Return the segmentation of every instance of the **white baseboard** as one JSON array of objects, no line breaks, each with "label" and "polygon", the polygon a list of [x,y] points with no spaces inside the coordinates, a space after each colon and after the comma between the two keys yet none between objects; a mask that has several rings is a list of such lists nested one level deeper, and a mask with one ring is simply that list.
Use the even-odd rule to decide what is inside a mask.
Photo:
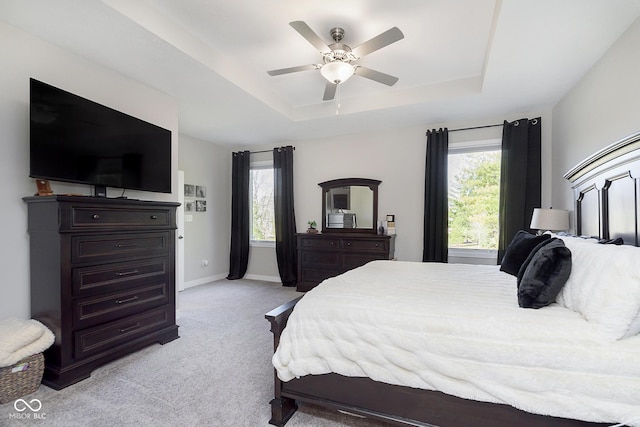
[{"label": "white baseboard", "polygon": [[185,289],[212,282],[215,281],[223,279],[227,277],[227,273],[219,273],[221,274],[206,277],[190,281],[185,282],[184,285],[184,289]]},{"label": "white baseboard", "polygon": [[[184,282],[184,289],[186,289],[204,284],[223,279],[227,277],[227,273],[219,273],[221,274],[206,277],[190,281]],[[281,283],[280,277],[262,275],[248,274],[244,276],[245,279],[252,280],[272,282]]]},{"label": "white baseboard", "polygon": [[279,277],[262,275],[248,274],[244,276],[245,279],[252,280],[262,281],[273,282],[281,283],[281,278]]}]

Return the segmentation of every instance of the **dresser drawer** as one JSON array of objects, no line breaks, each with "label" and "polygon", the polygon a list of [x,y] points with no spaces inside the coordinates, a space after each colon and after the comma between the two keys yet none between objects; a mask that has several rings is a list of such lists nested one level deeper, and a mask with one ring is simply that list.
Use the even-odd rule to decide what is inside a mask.
[{"label": "dresser drawer", "polygon": [[371,261],[376,260],[383,260],[387,259],[384,255],[367,254],[345,253],[343,256],[343,271],[350,270],[354,268],[359,267]]},{"label": "dresser drawer", "polygon": [[106,207],[69,206],[70,212],[70,229],[85,229],[109,227],[133,227],[137,228],[152,227],[168,227],[173,225],[172,209],[144,209],[140,208],[134,209],[129,208],[125,209]]},{"label": "dresser drawer", "polygon": [[160,283],[111,294],[77,300],[72,303],[73,317],[73,325],[74,329],[82,329],[96,324],[110,321],[165,304],[169,302],[168,287],[167,283]]},{"label": "dresser drawer", "polygon": [[79,296],[104,292],[111,292],[117,290],[130,288],[145,282],[152,281],[156,283],[168,280],[164,277],[168,274],[169,266],[169,260],[166,256],[162,258],[148,259],[105,264],[100,264],[92,266],[76,268],[72,269],[72,288],[74,296]]},{"label": "dresser drawer", "polygon": [[339,239],[337,238],[333,239],[319,238],[302,237],[300,240],[300,249],[337,249],[339,246]]},{"label": "dresser drawer", "polygon": [[342,240],[342,249],[346,251],[373,252],[384,253],[388,251],[387,245],[385,241],[380,239],[350,239],[346,238]]},{"label": "dresser drawer", "polygon": [[82,235],[72,237],[71,259],[72,263],[77,263],[114,260],[139,256],[156,256],[168,254],[170,243],[170,236],[169,232],[156,232],[154,233],[149,233],[90,235]]},{"label": "dresser drawer", "polygon": [[331,270],[308,268],[303,268],[301,271],[301,276],[302,277],[298,278],[299,282],[305,282],[317,284],[328,278],[336,276],[340,274],[340,270]]},{"label": "dresser drawer", "polygon": [[301,261],[303,267],[311,267],[323,269],[332,269],[339,270],[340,266],[340,254],[337,252],[309,251],[301,251]]},{"label": "dresser drawer", "polygon": [[101,352],[102,351],[112,350],[133,340],[144,336],[154,331],[171,326],[175,323],[175,314],[169,305],[159,308],[90,328],[74,332],[74,355],[77,359]]}]

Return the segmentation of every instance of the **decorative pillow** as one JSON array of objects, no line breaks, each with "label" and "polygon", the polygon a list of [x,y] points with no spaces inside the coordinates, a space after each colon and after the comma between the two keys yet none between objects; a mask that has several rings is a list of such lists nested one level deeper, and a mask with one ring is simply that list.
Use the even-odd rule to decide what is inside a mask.
[{"label": "decorative pillow", "polygon": [[555,302],[557,296],[569,278],[571,271],[571,252],[560,239],[554,238],[542,242],[533,250],[523,264],[518,274],[518,304],[524,308],[540,308]]},{"label": "decorative pillow", "polygon": [[544,246],[554,241],[555,240],[559,240],[555,237],[550,236],[550,238],[542,241],[535,246],[531,251],[525,260],[522,264],[518,272],[517,277],[517,284],[519,285],[525,272],[527,267],[530,263],[534,255]]},{"label": "decorative pillow", "polygon": [[618,238],[612,239],[602,239],[598,240],[598,243],[603,244],[607,244],[622,245],[625,243],[624,242],[623,238],[619,237]]},{"label": "decorative pillow", "polygon": [[550,234],[545,234],[538,236],[534,235],[523,230],[519,230],[516,234],[506,249],[501,265],[500,270],[517,277],[520,268],[531,252],[538,244],[547,239],[551,238]]},{"label": "decorative pillow", "polygon": [[603,244],[594,244],[579,238],[562,236],[561,238],[572,253],[572,273],[556,299],[557,303],[579,313],[593,325],[605,339],[614,340],[638,334],[640,330],[640,263],[640,248],[628,245]]}]

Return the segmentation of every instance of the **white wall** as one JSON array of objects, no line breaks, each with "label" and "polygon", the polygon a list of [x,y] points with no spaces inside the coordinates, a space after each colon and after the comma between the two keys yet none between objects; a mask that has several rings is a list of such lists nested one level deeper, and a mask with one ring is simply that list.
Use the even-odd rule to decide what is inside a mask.
[{"label": "white wall", "polygon": [[562,178],[564,174],[581,161],[604,147],[640,130],[640,48],[640,20],[637,20],[604,55],[600,60],[571,90],[553,109],[553,203],[555,207],[573,210],[572,191],[569,182]]},{"label": "white wall", "polygon": [[[426,130],[445,126],[452,129],[489,124],[494,124],[526,117],[530,118],[542,116],[543,130],[542,140],[543,160],[543,176],[550,176],[550,109],[513,115],[508,117],[490,118],[475,122],[437,124],[391,130],[296,142],[290,143],[296,147],[294,155],[294,192],[297,232],[305,232],[308,221],[314,220],[321,225],[321,190],[318,183],[332,179],[353,177],[377,179],[382,181],[379,188],[379,219],[383,219],[388,214],[394,214],[396,221],[396,258],[405,261],[422,261],[423,243],[424,174],[426,157]],[[247,277],[277,275],[275,264],[275,250],[271,248],[252,248]],[[449,133],[449,145],[472,140],[501,138],[502,127]],[[550,202],[550,181],[545,178],[543,182],[543,205]],[[250,148],[254,150],[272,148],[264,146]]]},{"label": "white wall", "polygon": [[[177,200],[178,130],[177,104],[174,99],[141,83],[128,79],[113,71],[83,59],[12,27],[0,22],[0,57],[2,61],[0,85],[0,144],[2,148],[0,159],[0,180],[2,184],[3,206],[1,217],[4,232],[0,260],[0,270],[3,274],[0,280],[0,318],[15,316],[21,318],[30,318],[29,238],[27,231],[27,208],[21,197],[33,195],[36,190],[34,180],[28,177],[29,123],[29,78],[32,77],[80,95],[171,130],[173,142],[172,156],[173,194],[163,194],[127,191],[127,196],[150,200]],[[55,193],[73,193],[90,194],[90,186],[76,186],[52,182],[52,188]]]},{"label": "white wall", "polygon": [[[185,254],[185,288],[201,284],[226,277],[229,270],[230,233],[231,213],[231,149],[181,134],[179,138],[180,149],[179,166],[184,172],[185,184],[204,185],[207,189],[206,196],[207,212],[184,212],[192,217],[192,222],[185,222],[184,236]],[[206,267],[201,265],[202,260],[208,260]],[[196,199],[186,197],[187,201]]]}]

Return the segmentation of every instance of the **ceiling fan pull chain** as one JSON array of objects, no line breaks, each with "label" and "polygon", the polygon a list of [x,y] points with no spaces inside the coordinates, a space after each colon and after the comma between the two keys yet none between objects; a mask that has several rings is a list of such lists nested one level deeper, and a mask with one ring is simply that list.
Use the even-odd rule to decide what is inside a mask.
[{"label": "ceiling fan pull chain", "polygon": [[339,115],[340,105],[341,107],[340,98],[340,94],[341,90],[340,88],[340,84],[337,84],[337,104],[336,115]]}]

